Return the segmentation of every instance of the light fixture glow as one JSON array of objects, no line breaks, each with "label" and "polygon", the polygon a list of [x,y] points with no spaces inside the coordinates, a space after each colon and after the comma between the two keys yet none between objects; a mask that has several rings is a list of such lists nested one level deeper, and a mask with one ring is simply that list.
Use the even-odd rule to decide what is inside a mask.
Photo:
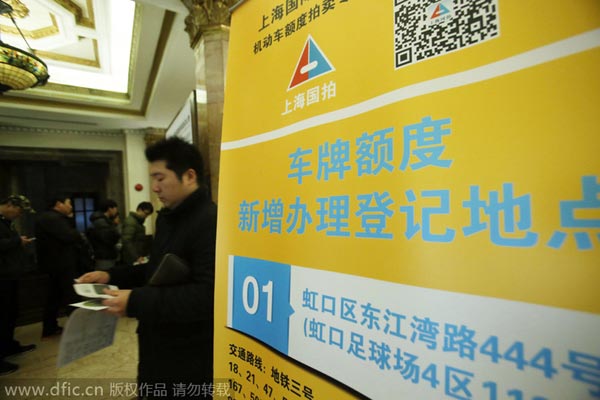
[{"label": "light fixture glow", "polygon": [[[49,78],[48,70],[46,64],[40,59],[31,53],[5,43],[0,40],[0,94],[10,90],[23,90],[46,84]],[[12,15],[13,8],[7,3],[0,0],[0,14],[8,14],[25,42],[27,42]]]}]

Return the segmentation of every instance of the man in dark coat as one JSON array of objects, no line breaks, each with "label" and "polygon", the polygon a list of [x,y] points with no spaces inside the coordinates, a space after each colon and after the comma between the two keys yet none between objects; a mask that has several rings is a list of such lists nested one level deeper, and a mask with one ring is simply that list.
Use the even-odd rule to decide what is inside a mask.
[{"label": "man in dark coat", "polygon": [[[197,148],[179,139],[173,138],[157,142],[146,150],[146,156],[150,163],[150,172],[153,190],[165,206],[159,213],[156,225],[156,231],[149,263],[135,268],[123,266],[107,271],[95,271],[84,275],[78,280],[89,283],[93,282],[114,284],[120,287],[133,287],[132,290],[104,291],[116,297],[104,301],[108,312],[120,316],[130,316],[138,319],[139,356],[138,379],[140,386],[140,397],[152,398],[156,393],[144,390],[160,384],[167,384],[168,397],[175,397],[173,384],[183,382],[196,385],[209,384],[213,381],[213,331],[214,277],[217,210],[201,183],[203,172],[202,158]],[[190,276],[179,284],[166,286],[151,286],[147,283],[166,253],[172,253],[184,260],[190,269]]]},{"label": "man in dark coat", "polygon": [[36,348],[34,344],[22,345],[14,339],[18,308],[18,278],[22,275],[24,263],[24,252],[23,247],[34,240],[20,235],[14,227],[13,221],[20,217],[23,212],[34,212],[28,199],[21,195],[13,195],[0,202],[0,375],[5,375],[14,372],[18,369],[18,365],[5,361],[5,357],[30,351]]},{"label": "man in dark coat", "polygon": [[119,242],[121,235],[118,229],[115,219],[118,215],[118,209],[117,204],[114,200],[106,199],[98,203],[98,210],[90,216],[90,221],[92,225],[86,233],[89,241],[93,249],[96,269],[107,270],[115,266],[118,256],[117,243]]},{"label": "man in dark coat", "polygon": [[50,200],[50,209],[40,214],[36,220],[35,229],[37,240],[37,248],[38,264],[41,270],[49,275],[47,300],[44,311],[42,336],[46,337],[62,333],[62,329],[58,324],[57,320],[60,308],[78,299],[72,287],[73,281],[80,273],[79,268],[79,253],[83,240],[81,235],[73,225],[71,199],[65,195],[61,195]]},{"label": "man in dark coat", "polygon": [[141,262],[143,257],[148,255],[144,250],[145,246],[146,234],[144,223],[147,217],[153,213],[154,209],[150,202],[140,202],[135,212],[130,212],[128,216],[124,219],[122,227],[122,262],[126,265],[132,265],[136,262]]}]

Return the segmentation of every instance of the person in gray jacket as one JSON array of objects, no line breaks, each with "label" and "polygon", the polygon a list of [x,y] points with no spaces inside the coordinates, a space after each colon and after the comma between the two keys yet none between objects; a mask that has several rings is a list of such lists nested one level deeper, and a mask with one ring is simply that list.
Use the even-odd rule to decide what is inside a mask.
[{"label": "person in gray jacket", "polygon": [[132,265],[137,262],[141,262],[143,258],[148,255],[144,252],[146,232],[144,225],[145,219],[153,213],[154,209],[150,202],[140,202],[135,212],[130,212],[128,216],[124,219],[122,226],[122,256],[121,260],[126,265]]}]

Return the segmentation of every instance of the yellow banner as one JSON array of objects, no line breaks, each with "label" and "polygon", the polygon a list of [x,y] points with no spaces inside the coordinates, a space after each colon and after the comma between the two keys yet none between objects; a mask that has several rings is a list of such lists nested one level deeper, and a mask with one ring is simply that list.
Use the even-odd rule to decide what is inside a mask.
[{"label": "yellow banner", "polygon": [[[353,294],[363,299],[362,306],[376,303],[375,280],[399,285],[395,293],[405,293],[402,285],[447,293],[448,303],[476,309],[477,297],[502,300],[489,309],[523,301],[523,313],[533,304],[551,327],[583,311],[582,318],[560,341],[537,336],[520,325],[505,331],[505,345],[492,364],[514,359],[520,344],[526,348],[512,375],[503,375],[480,359],[490,354],[490,337],[501,336],[493,321],[474,326],[457,314],[424,333],[417,322],[429,317],[427,311],[406,306],[401,312],[380,299],[380,329],[356,322],[365,332],[321,321],[306,314],[307,338],[319,338],[315,327],[329,329],[328,357],[332,364],[345,363],[372,370],[382,385],[404,378],[407,398],[489,398],[514,389],[529,397],[549,400],[557,389],[592,399],[600,388],[600,372],[600,347],[578,339],[596,337],[600,311],[600,157],[595,115],[600,104],[600,6],[594,0],[557,4],[487,0],[476,2],[440,1],[276,0],[245,2],[234,12],[231,29],[219,191],[215,344],[215,377],[229,377],[235,398],[352,398],[361,395],[380,398],[381,392],[364,390],[355,372],[332,369],[294,355],[303,341],[280,342],[269,334],[294,335],[300,308],[308,308],[307,293],[322,299],[322,311],[340,312],[341,299]],[[372,340],[390,347],[387,364],[382,362],[383,350],[366,349],[365,358],[347,358],[349,338],[384,329],[385,311],[405,317],[407,344]],[[455,369],[473,374],[470,387],[456,385],[454,370],[443,369],[449,327],[462,325],[474,332],[472,360],[459,355]],[[424,362],[417,379],[387,372],[406,368],[401,354],[406,348]],[[336,286],[336,275],[321,275],[319,270],[365,279],[347,292]],[[329,294],[299,283],[306,276],[332,280]],[[424,334],[432,335],[432,348],[410,350]],[[329,353],[333,332],[343,353]],[[506,379],[476,381],[478,375],[502,375]],[[544,364],[541,380],[526,370]],[[548,307],[572,310],[558,317]],[[252,319],[265,311],[264,327]],[[298,274],[294,266],[309,268],[314,272]],[[286,272],[271,278],[268,272],[279,268]],[[451,293],[474,295],[465,300]],[[290,296],[278,290],[284,284]],[[555,388],[544,380],[554,378]]]}]

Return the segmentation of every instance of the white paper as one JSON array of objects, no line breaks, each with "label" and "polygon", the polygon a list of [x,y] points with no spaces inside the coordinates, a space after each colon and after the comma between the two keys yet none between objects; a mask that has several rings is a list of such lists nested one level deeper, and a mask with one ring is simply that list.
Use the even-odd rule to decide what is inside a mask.
[{"label": "white paper", "polygon": [[110,314],[97,312],[79,308],[72,313],[69,317],[61,337],[59,348],[59,353],[57,359],[57,367],[60,368],[72,362],[109,346],[113,344],[118,318]]},{"label": "white paper", "polygon": [[72,306],[89,310],[96,311],[107,309],[108,307],[102,304],[103,299],[88,299],[86,300],[81,302],[69,304]]},{"label": "white paper", "polygon": [[104,289],[115,290],[119,288],[113,285],[92,283],[78,283],[73,285],[75,292],[79,295],[84,297],[93,298],[109,298],[114,297],[104,293]]}]

